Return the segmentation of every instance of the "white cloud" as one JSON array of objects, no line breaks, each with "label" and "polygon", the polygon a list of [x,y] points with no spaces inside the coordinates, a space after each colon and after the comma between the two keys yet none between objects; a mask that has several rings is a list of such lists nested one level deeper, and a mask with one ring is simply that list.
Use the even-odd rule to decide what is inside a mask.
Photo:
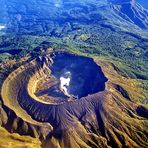
[{"label": "white cloud", "polygon": [[2,30],[6,28],[6,26],[4,25],[0,25],[0,30]]},{"label": "white cloud", "polygon": [[56,0],[54,6],[58,8],[62,7],[62,2],[63,4],[62,0]]},{"label": "white cloud", "polygon": [[65,95],[69,96],[68,89],[69,84],[70,86],[70,72],[66,72],[65,75],[66,73],[66,77],[60,77],[60,88],[64,93]]},{"label": "white cloud", "polygon": [[57,8],[61,7],[61,5],[57,3],[56,2],[55,7],[57,7]]}]

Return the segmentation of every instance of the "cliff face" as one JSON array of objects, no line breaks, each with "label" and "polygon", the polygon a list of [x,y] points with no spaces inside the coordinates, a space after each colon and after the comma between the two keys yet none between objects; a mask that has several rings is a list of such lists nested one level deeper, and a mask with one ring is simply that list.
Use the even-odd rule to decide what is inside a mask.
[{"label": "cliff face", "polygon": [[[126,78],[120,74],[117,67],[111,63],[103,61],[96,60],[96,63],[101,67],[103,72],[108,79],[106,86],[104,91],[89,95],[80,99],[70,100],[63,103],[51,103],[50,100],[42,100],[35,95],[35,92],[39,84],[47,80],[51,79],[49,66],[51,62],[48,54],[46,57],[35,59],[24,64],[16,69],[12,69],[7,78],[3,80],[1,92],[2,101],[1,112],[1,124],[11,132],[16,132],[20,134],[39,138],[42,142],[42,148],[51,147],[71,147],[75,148],[80,147],[141,147],[147,147],[147,127],[148,123],[147,118],[147,108],[139,104],[137,98],[145,98],[141,93],[138,80],[130,79]],[[2,71],[6,70],[6,66]]]}]

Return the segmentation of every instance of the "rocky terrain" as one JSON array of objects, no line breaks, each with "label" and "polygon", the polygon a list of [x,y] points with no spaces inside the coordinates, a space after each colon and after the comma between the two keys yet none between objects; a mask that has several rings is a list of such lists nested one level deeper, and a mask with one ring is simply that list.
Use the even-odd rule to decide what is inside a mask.
[{"label": "rocky terrain", "polygon": [[[126,78],[120,75],[115,66],[111,63],[98,60],[95,62],[100,65],[104,73],[108,80],[104,91],[89,95],[80,99],[66,101],[65,103],[55,105],[47,100],[43,101],[34,94],[39,81],[48,81],[51,71],[48,66],[52,63],[49,59],[50,55],[46,54],[46,61],[41,58],[28,61],[13,70],[4,80],[1,87],[1,95],[3,103],[2,109],[1,122],[9,131],[18,133],[22,135],[29,135],[38,138],[42,141],[42,147],[114,147],[112,146],[121,147],[147,147],[147,111],[146,107],[140,104],[139,100],[135,100],[138,98],[144,99],[144,94],[141,93],[142,89],[138,86],[140,82],[139,81]],[[5,66],[2,71],[6,70]]]},{"label": "rocky terrain", "polygon": [[[0,148],[20,148],[24,147],[31,148],[55,148],[105,148],[116,147],[121,148],[123,147],[148,148],[148,108],[147,104],[148,88],[148,64],[148,10],[134,0],[79,0],[75,1],[69,0],[28,0],[24,1],[12,0],[1,0],[0,19],[0,118]],[[61,83],[62,78],[69,79],[66,83]]]}]

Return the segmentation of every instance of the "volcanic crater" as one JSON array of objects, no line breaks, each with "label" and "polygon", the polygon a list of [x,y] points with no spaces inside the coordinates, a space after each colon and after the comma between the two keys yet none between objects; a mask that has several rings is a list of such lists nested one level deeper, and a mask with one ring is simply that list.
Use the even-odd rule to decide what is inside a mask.
[{"label": "volcanic crater", "polygon": [[92,147],[96,148],[101,147],[147,147],[147,123],[146,116],[147,109],[137,103],[135,98],[141,97],[140,89],[138,89],[138,82],[134,80],[126,78],[120,74],[115,65],[107,61],[95,60],[84,56],[80,56],[61,51],[54,52],[46,52],[39,57],[34,59],[26,59],[19,67],[12,70],[2,82],[1,91],[1,96],[3,103],[3,107],[2,114],[6,113],[9,120],[2,120],[3,126],[6,126],[9,131],[32,136],[39,138],[42,142],[42,148],[51,147],[70,147],[74,148],[81,147]]},{"label": "volcanic crater", "polygon": [[70,54],[65,52],[61,53],[62,52],[57,52],[52,55],[53,64],[50,66],[51,72],[52,70],[51,74],[59,80],[60,80],[60,89],[63,90],[65,95],[79,99],[90,94],[96,93],[105,89],[105,83],[107,80],[107,79],[104,75],[101,69],[93,60],[93,59],[87,57]]}]

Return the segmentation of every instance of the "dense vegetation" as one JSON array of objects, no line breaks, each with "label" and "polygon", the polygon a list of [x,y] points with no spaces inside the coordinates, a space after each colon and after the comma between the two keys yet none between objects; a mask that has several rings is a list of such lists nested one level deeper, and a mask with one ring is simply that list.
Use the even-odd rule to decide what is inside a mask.
[{"label": "dense vegetation", "polygon": [[[107,6],[105,1],[98,1],[98,2],[89,0],[84,2],[60,1],[51,1],[50,3],[46,1],[40,2],[42,1],[37,2],[33,0],[28,5],[28,1],[22,2],[24,1],[10,0],[8,1],[3,1],[3,8],[0,17],[4,19],[1,19],[8,24],[6,29],[5,29],[3,34],[1,30],[0,45],[0,60],[1,62],[8,58],[19,58],[24,55],[28,53],[32,53],[35,55],[39,55],[38,51],[40,51],[36,49],[51,47],[57,49],[62,49],[69,50],[76,53],[83,54],[90,56],[94,56],[98,58],[102,58],[107,60],[112,61],[120,67],[124,74],[129,76],[133,78],[148,79],[147,62],[148,58],[148,40],[146,30],[140,28],[134,24],[132,24],[118,16],[112,11],[111,7]],[[39,8],[38,2],[40,4]]]}]

